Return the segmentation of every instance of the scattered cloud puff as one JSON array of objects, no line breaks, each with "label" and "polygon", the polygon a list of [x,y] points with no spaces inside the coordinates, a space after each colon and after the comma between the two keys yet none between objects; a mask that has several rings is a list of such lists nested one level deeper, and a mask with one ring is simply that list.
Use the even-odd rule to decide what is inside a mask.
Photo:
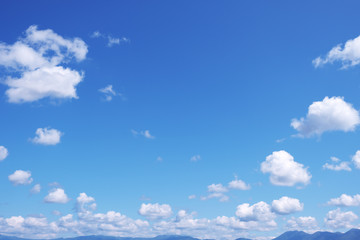
[{"label": "scattered cloud puff", "polygon": [[351,211],[343,212],[338,208],[339,209],[333,210],[328,212],[324,220],[326,226],[327,226],[332,229],[347,228],[353,228],[352,222],[358,219],[358,216]]},{"label": "scattered cloud puff", "polygon": [[261,172],[270,174],[270,182],[275,185],[282,186],[293,186],[297,184],[302,184],[306,185],[310,183],[311,175],[303,165],[297,162],[295,162],[293,156],[287,152],[283,150],[279,151],[274,151],[271,155],[267,156],[265,161],[261,163]]},{"label": "scattered cloud puff", "polygon": [[113,37],[110,35],[105,34],[98,32],[100,31],[96,31],[90,36],[93,38],[100,38],[107,39],[107,46],[110,47],[114,46],[115,45],[119,45],[121,43],[129,43],[130,41],[130,39],[125,37],[117,38],[118,37]]},{"label": "scattered cloud puff", "polygon": [[340,162],[340,159],[339,159],[335,157],[332,157],[330,158],[333,163],[325,163],[323,166],[324,170],[325,169],[336,171],[352,171],[351,167],[349,166],[350,164],[350,162]]},{"label": "scattered cloud puff", "polygon": [[318,57],[312,61],[313,64],[316,68],[324,65],[329,63],[331,64],[335,62],[339,62],[342,64],[342,68],[345,69],[359,64],[360,62],[360,36],[357,37],[349,40],[344,44],[345,45],[340,44],[334,47],[329,51],[325,57]]},{"label": "scattered cloud puff", "polygon": [[139,131],[134,130],[132,129],[131,131],[134,136],[138,136],[139,135],[143,136],[148,139],[155,139],[155,136],[151,135],[149,130]]},{"label": "scattered cloud puff", "polygon": [[36,25],[32,25],[26,30],[25,35],[13,44],[0,43],[0,65],[9,70],[9,74],[4,82],[9,88],[6,92],[9,102],[16,103],[33,102],[44,98],[61,99],[67,99],[78,98],[76,91],[76,87],[82,81],[84,74],[60,65],[67,64],[73,59],[79,62],[85,59],[88,51],[87,46],[80,38],[66,39],[49,29],[40,31]]},{"label": "scattered cloud puff", "polygon": [[57,203],[64,204],[68,202],[70,200],[66,194],[64,190],[65,189],[59,188],[54,188],[56,189],[52,189],[46,197],[44,198],[44,202],[49,203]]},{"label": "scattered cloud puff", "polygon": [[290,214],[293,213],[298,212],[303,210],[303,208],[304,204],[299,201],[298,199],[292,198],[286,196],[284,196],[279,199],[280,200],[273,200],[272,205],[272,210],[276,213],[282,215]]},{"label": "scattered cloud puff", "polygon": [[121,96],[123,95],[119,93],[114,90],[112,85],[107,85],[107,86],[98,90],[100,92],[104,94],[106,102],[107,101],[111,101],[113,98],[113,97],[117,96]]},{"label": "scattered cloud puff", "polygon": [[248,204],[250,203],[245,203],[237,206],[236,213],[235,213],[238,218],[242,221],[272,221],[276,216],[272,211],[270,205],[262,201],[252,205]]},{"label": "scattered cloud puff", "polygon": [[360,169],[360,150],[358,150],[352,158],[352,160],[356,168]]},{"label": "scattered cloud puff", "polygon": [[223,193],[228,192],[228,189],[224,186],[221,184],[212,184],[207,187],[209,189],[207,190],[209,194],[207,196],[203,196],[199,198],[202,200],[206,200],[214,198],[218,198],[220,202],[225,202],[229,200],[229,199],[230,198]]},{"label": "scattered cloud puff", "polygon": [[150,220],[156,220],[168,218],[172,215],[172,210],[169,204],[161,204],[157,203],[153,204],[149,203],[150,204],[145,204],[143,203],[140,208],[139,211],[139,213],[140,215],[145,217]]},{"label": "scattered cloud puff", "polygon": [[236,179],[230,182],[229,181],[228,187],[229,189],[244,190],[249,190],[251,188],[249,184],[247,184],[243,181],[239,179],[236,178]]},{"label": "scattered cloud puff", "polygon": [[0,146],[0,161],[3,161],[8,155],[9,154],[7,149],[3,146]]},{"label": "scattered cloud puff", "polygon": [[41,185],[39,184],[35,184],[37,185],[34,185],[32,189],[30,191],[31,194],[35,194],[40,193],[41,189]]},{"label": "scattered cloud puff", "polygon": [[354,206],[360,206],[360,196],[359,194],[353,195],[355,196],[350,196],[346,194],[342,194],[340,197],[331,199],[332,200],[328,201],[328,205],[343,206],[347,207]]},{"label": "scattered cloud puff", "polygon": [[200,160],[201,160],[201,156],[199,155],[195,155],[191,157],[190,160],[192,162],[196,162]]},{"label": "scattered cloud puff", "polygon": [[308,217],[299,217],[297,218],[293,217],[287,221],[287,225],[286,225],[288,229],[293,230],[304,231],[308,233],[312,233],[318,231],[319,229],[318,224],[315,218],[311,216],[306,216]]},{"label": "scattered cloud puff", "polygon": [[355,130],[356,126],[360,124],[360,119],[359,112],[355,109],[354,109],[350,103],[345,102],[343,97],[326,97],[321,101],[314,102],[308,107],[308,112],[306,118],[294,119],[290,122],[292,127],[299,132],[298,136],[303,137],[310,137],[315,135],[319,136],[323,133],[327,131],[342,131],[347,132]]},{"label": "scattered cloud puff", "polygon": [[16,170],[14,173],[8,176],[9,181],[14,185],[27,185],[32,183],[33,179],[32,177],[31,179],[31,173],[30,171]]},{"label": "scattered cloud puff", "polygon": [[48,145],[55,145],[59,143],[60,143],[61,136],[64,134],[58,130],[49,128],[38,128],[36,131],[36,136],[31,141],[37,144]]}]

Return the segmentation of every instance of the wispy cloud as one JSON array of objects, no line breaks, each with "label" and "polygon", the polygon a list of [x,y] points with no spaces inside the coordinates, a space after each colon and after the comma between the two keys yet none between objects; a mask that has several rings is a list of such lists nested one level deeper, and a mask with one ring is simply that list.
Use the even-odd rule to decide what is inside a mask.
[{"label": "wispy cloud", "polygon": [[131,129],[132,134],[135,136],[141,135],[142,136],[148,139],[155,139],[155,136],[151,135],[149,130],[138,131]]},{"label": "wispy cloud", "polygon": [[122,43],[129,43],[130,41],[130,39],[126,37],[114,37],[108,34],[104,34],[98,31],[96,31],[90,36],[93,38],[102,38],[107,40],[107,46],[110,47],[115,46],[113,45],[118,45]]}]

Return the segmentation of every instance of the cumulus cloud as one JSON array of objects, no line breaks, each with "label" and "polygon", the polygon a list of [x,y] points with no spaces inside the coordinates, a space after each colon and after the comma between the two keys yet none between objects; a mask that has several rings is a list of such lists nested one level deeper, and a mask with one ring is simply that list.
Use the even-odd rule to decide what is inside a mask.
[{"label": "cumulus cloud", "polygon": [[156,220],[168,218],[172,215],[172,210],[169,204],[161,204],[157,203],[153,204],[149,203],[150,204],[145,204],[143,203],[140,208],[139,210],[139,214],[145,217],[150,220]]},{"label": "cumulus cloud", "polygon": [[110,47],[114,46],[115,45],[119,45],[121,43],[126,43],[130,42],[130,39],[125,37],[120,37],[122,38],[116,37],[114,37],[110,35],[101,33],[102,32],[96,31],[90,36],[93,38],[102,38],[107,40],[107,46]]},{"label": "cumulus cloud", "polygon": [[284,186],[293,186],[297,184],[301,184],[308,185],[312,176],[308,171],[301,163],[295,162],[293,157],[287,151],[282,150],[280,151],[275,151],[270,155],[266,157],[266,161],[261,163],[261,172],[270,174],[270,182],[275,185]]},{"label": "cumulus cloud", "polygon": [[331,199],[328,203],[329,205],[342,206],[348,207],[351,206],[360,206],[360,196],[359,194],[353,195],[355,196],[350,196],[346,194],[342,194],[340,197]]},{"label": "cumulus cloud", "polygon": [[76,200],[76,207],[77,211],[82,213],[87,211],[85,210],[89,208],[89,209],[94,210],[96,209],[96,205],[95,200],[93,197],[89,196],[85,193],[80,193]]},{"label": "cumulus cloud", "polygon": [[320,136],[323,132],[330,131],[342,131],[347,132],[355,130],[356,126],[360,124],[360,119],[359,112],[349,103],[345,102],[343,97],[326,97],[321,101],[314,102],[309,106],[307,116],[304,118],[298,119],[294,119],[290,122],[292,127],[299,132],[298,136],[305,137],[310,137],[316,135]]},{"label": "cumulus cloud", "polygon": [[248,204],[250,203],[245,203],[237,206],[236,213],[235,213],[238,218],[243,221],[270,221],[274,219],[275,219],[276,215],[272,212],[270,205],[262,201],[252,205]]},{"label": "cumulus cloud", "polygon": [[249,190],[251,188],[249,184],[247,184],[243,181],[239,179],[236,178],[236,179],[230,182],[229,181],[228,187],[229,189],[244,190]]},{"label": "cumulus cloud", "polygon": [[49,128],[38,128],[36,131],[36,136],[31,141],[37,144],[48,145],[55,145],[59,143],[60,143],[60,139],[63,134],[63,133],[58,130]]},{"label": "cumulus cloud", "polygon": [[324,220],[325,224],[332,229],[347,228],[353,228],[352,222],[358,219],[358,216],[351,211],[343,212],[338,208],[339,209],[333,210],[328,212]]},{"label": "cumulus cloud", "polygon": [[228,192],[228,189],[224,186],[221,184],[212,184],[207,187],[209,189],[207,190],[209,194],[207,196],[203,196],[199,198],[202,200],[206,200],[214,198],[218,198],[220,202],[225,202],[229,200],[229,199],[230,198],[223,193]]},{"label": "cumulus cloud", "polygon": [[14,185],[27,185],[32,183],[33,179],[32,177],[31,179],[31,173],[30,171],[16,170],[14,173],[8,176],[9,181]]},{"label": "cumulus cloud", "polygon": [[201,160],[201,156],[199,155],[195,155],[191,157],[190,160],[192,162],[196,162],[200,160]]},{"label": "cumulus cloud", "polygon": [[9,102],[16,103],[33,102],[44,98],[61,99],[65,99],[78,98],[76,91],[77,85],[82,81],[84,74],[77,71],[61,65],[62,64],[67,64],[73,59],[79,62],[85,59],[88,51],[87,46],[80,38],[66,39],[49,29],[45,30],[38,30],[38,26],[32,25],[26,30],[25,35],[13,44],[0,43],[0,65],[8,69],[9,74],[4,82],[9,88],[6,92]]},{"label": "cumulus cloud", "polygon": [[352,158],[352,160],[356,168],[360,169],[360,150],[358,150]]},{"label": "cumulus cloud", "polygon": [[99,92],[103,93],[106,101],[110,101],[112,100],[114,96],[120,96],[122,95],[114,90],[112,85],[107,85],[107,86],[98,90]]},{"label": "cumulus cloud", "polygon": [[327,163],[324,164],[323,167],[325,169],[336,171],[350,171],[352,170],[349,165],[351,163],[347,162],[341,162],[337,164]]},{"label": "cumulus cloud", "polygon": [[287,225],[286,226],[291,230],[306,231],[304,232],[312,233],[318,230],[319,230],[318,224],[315,218],[310,216],[305,216],[307,217],[299,217],[297,218],[293,217],[287,221]]},{"label": "cumulus cloud", "polygon": [[37,185],[34,185],[32,189],[30,191],[31,194],[35,194],[40,193],[41,189],[41,185],[39,184],[35,184]]},{"label": "cumulus cloud", "polygon": [[3,161],[8,155],[9,154],[7,149],[3,146],[0,146],[0,161]]},{"label": "cumulus cloud", "polygon": [[304,204],[299,201],[298,199],[292,198],[285,196],[284,196],[280,198],[280,199],[272,201],[272,209],[275,213],[283,215],[290,214],[296,212],[302,211],[303,209]]},{"label": "cumulus cloud", "polygon": [[67,197],[67,196],[64,190],[65,189],[60,188],[56,188],[52,190],[51,190],[48,195],[44,198],[44,201],[47,203],[59,203],[64,204],[71,200]]},{"label": "cumulus cloud", "polygon": [[330,50],[325,57],[318,57],[312,61],[313,64],[316,68],[324,65],[329,63],[331,64],[335,62],[339,62],[342,64],[342,68],[346,68],[354,66],[359,64],[360,62],[360,36],[357,37],[349,40],[343,45],[341,44],[337,45]]}]

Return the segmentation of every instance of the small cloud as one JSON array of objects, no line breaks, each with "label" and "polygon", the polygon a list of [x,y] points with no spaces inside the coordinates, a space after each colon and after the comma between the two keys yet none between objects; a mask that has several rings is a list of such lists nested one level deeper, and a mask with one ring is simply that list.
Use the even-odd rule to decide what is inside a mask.
[{"label": "small cloud", "polygon": [[14,173],[8,176],[9,181],[14,185],[27,185],[32,183],[33,179],[32,177],[31,179],[31,173],[30,171],[16,170]]},{"label": "small cloud", "polygon": [[229,182],[228,187],[228,188],[232,189],[243,190],[249,190],[251,188],[249,184],[247,184],[243,181],[239,179],[239,181],[236,176],[234,181],[233,179],[233,181]]},{"label": "small cloud", "polygon": [[149,203],[150,204],[145,204],[143,203],[140,208],[139,210],[139,214],[145,217],[150,220],[157,220],[169,218],[172,214],[172,210],[169,204],[161,204],[157,203],[153,204]]},{"label": "small cloud", "polygon": [[48,195],[44,198],[44,201],[47,203],[59,203],[64,204],[71,200],[67,197],[67,196],[65,192],[62,188],[56,188],[52,190],[51,190]]},{"label": "small cloud", "polygon": [[195,162],[199,161],[200,159],[201,161],[201,156],[199,155],[195,155],[191,157],[190,160],[190,161]]},{"label": "small cloud", "polygon": [[346,171],[350,171],[352,170],[349,165],[350,165],[350,162],[340,162],[340,159],[339,159],[335,157],[332,157],[330,158],[333,163],[325,163],[323,166],[324,170],[325,169],[336,171],[342,171],[342,170]]},{"label": "small cloud", "polygon": [[119,93],[114,90],[112,85],[107,85],[107,86],[98,90],[100,92],[104,94],[105,98],[106,101],[110,101],[112,100],[114,96],[121,96],[123,95]]},{"label": "small cloud", "polygon": [[285,141],[287,139],[285,138],[280,138],[282,139],[278,139],[277,138],[276,143],[280,143]]},{"label": "small cloud", "polygon": [[159,156],[159,158],[158,156],[156,160],[158,161],[156,162],[162,162],[163,160],[163,158]]},{"label": "small cloud", "polygon": [[38,184],[34,185],[34,186],[30,191],[31,194],[36,194],[40,192],[41,190],[41,185],[39,184]]},{"label": "small cloud", "polygon": [[38,128],[36,131],[36,135],[31,141],[34,143],[44,145],[55,145],[59,143],[60,143],[60,139],[63,134],[63,133],[56,129],[46,128]]},{"label": "small cloud", "polygon": [[114,46],[115,45],[119,45],[121,43],[129,43],[130,41],[130,39],[125,37],[114,37],[108,34],[103,34],[98,31],[96,31],[90,36],[93,38],[102,38],[107,40],[107,46],[110,47]]},{"label": "small cloud", "polygon": [[196,198],[196,195],[191,195],[187,197],[189,198],[187,199],[190,199],[191,200]]},{"label": "small cloud", "polygon": [[3,146],[0,146],[0,161],[3,161],[8,155],[9,154],[7,149]]},{"label": "small cloud", "polygon": [[149,131],[150,130],[138,131],[131,129],[131,133],[135,136],[140,135],[144,136],[146,138],[151,139],[155,139],[155,136],[151,135]]}]

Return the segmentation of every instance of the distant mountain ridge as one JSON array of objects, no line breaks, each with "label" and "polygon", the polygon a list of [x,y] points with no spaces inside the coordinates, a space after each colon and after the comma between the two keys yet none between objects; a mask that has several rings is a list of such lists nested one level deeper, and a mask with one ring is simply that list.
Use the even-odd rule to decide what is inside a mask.
[{"label": "distant mountain ridge", "polygon": [[[302,231],[290,231],[286,232],[272,240],[360,240],[360,229],[352,229],[347,232],[343,233],[337,232],[334,233],[330,232],[316,232],[312,234],[309,234]],[[201,240],[199,239],[188,236],[170,235],[161,235],[151,238],[121,237],[101,236],[93,235],[91,236],[82,236],[70,238],[58,238],[52,240]],[[0,240],[33,240],[31,239],[22,238],[0,235]],[[239,238],[235,240],[252,240],[247,238]],[[209,239],[202,239],[205,240],[211,240]]]}]

